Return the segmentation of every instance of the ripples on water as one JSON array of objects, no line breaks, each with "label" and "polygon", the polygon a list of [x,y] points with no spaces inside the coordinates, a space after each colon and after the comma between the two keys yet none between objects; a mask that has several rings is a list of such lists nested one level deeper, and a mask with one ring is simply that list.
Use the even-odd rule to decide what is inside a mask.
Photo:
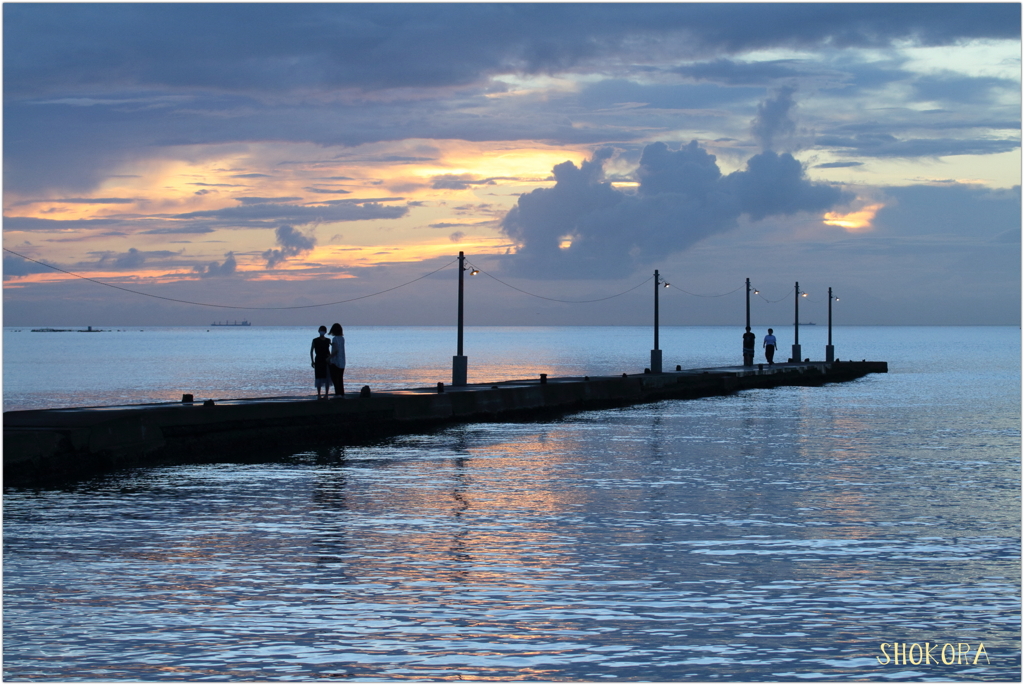
[{"label": "ripples on water", "polygon": [[[4,505],[4,668],[7,679],[118,680],[378,679],[581,680],[1020,679],[1020,404],[1005,398],[1020,388],[1018,369],[978,383],[962,370],[898,372],[841,385],[754,391],[723,397],[577,414],[554,422],[468,425],[364,447],[328,447],[281,462],[162,468],[127,472],[53,491],[7,490]],[[984,643],[991,664],[879,666],[880,642]]]}]

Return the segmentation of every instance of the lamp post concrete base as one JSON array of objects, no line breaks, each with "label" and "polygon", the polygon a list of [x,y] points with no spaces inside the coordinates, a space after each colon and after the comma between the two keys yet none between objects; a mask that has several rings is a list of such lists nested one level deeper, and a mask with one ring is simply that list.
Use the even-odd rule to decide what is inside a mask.
[{"label": "lamp post concrete base", "polygon": [[452,386],[467,386],[468,368],[468,358],[465,356],[453,356],[453,365]]},{"label": "lamp post concrete base", "polygon": [[663,372],[662,363],[662,350],[658,349],[659,350],[651,350],[651,362],[650,367],[652,373],[659,374]]},{"label": "lamp post concrete base", "polygon": [[826,345],[825,360],[828,364],[834,362],[834,345]]},{"label": "lamp post concrete base", "polygon": [[802,361],[801,352],[801,346],[798,344],[794,344],[792,347],[792,360],[795,364]]}]

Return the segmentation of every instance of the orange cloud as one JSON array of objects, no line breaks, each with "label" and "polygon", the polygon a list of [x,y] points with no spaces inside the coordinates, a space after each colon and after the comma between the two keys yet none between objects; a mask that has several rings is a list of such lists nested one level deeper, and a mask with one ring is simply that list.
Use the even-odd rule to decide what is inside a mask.
[{"label": "orange cloud", "polygon": [[872,222],[877,212],[885,205],[880,203],[867,206],[859,210],[847,214],[843,214],[836,212],[829,212],[824,215],[823,222],[828,225],[843,227],[847,232],[856,233],[867,232],[873,230]]}]

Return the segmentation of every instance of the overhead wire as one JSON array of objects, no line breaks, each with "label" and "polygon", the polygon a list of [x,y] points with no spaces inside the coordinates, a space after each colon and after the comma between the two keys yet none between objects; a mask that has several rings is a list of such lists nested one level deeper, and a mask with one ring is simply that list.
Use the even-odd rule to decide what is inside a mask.
[{"label": "overhead wire", "polygon": [[789,297],[790,293],[795,289],[791,287],[783,296],[778,299],[774,300],[770,300],[766,298],[760,293],[756,293],[760,298],[769,303],[776,303],[781,301]]},{"label": "overhead wire", "polygon": [[676,286],[669,284],[669,289],[674,290],[678,290],[688,295],[696,297],[715,298],[730,295],[736,292],[746,286],[741,286],[731,291],[725,293],[709,295],[704,295],[690,292]]},{"label": "overhead wire", "polygon": [[489,273],[478,268],[476,270],[507,287],[527,295],[540,299],[557,302],[575,304],[580,304],[598,302],[609,300],[631,292],[651,281],[654,277],[652,276],[635,286],[617,294],[605,297],[587,300],[568,300],[548,297],[535,294],[522,289],[505,282]]},{"label": "overhead wire", "polygon": [[277,307],[262,307],[227,305],[199,302],[162,296],[131,289],[105,282],[66,270],[26,256],[4,247],[3,250],[26,260],[69,275],[104,286],[142,296],[185,304],[217,308],[249,310],[281,310],[304,309],[336,305],[368,298],[384,294],[411,284],[428,277],[452,265],[456,260],[452,261],[437,269],[412,280],[384,290],[369,294],[332,302],[307,305],[297,305]]},{"label": "overhead wire", "polygon": [[[194,301],[163,296],[127,288],[79,274],[27,256],[5,247],[4,251],[28,261],[65,274],[103,286],[141,296],[184,304],[215,308],[265,311],[306,309],[337,305],[378,296],[401,288],[424,279],[449,267],[458,260],[453,260],[434,270],[419,277],[387,289],[368,294],[336,301],[306,305],[297,305],[273,307],[229,305]],[[653,276],[628,289],[610,296],[584,300],[572,300],[549,297],[530,292],[506,282],[484,270],[474,267],[474,270],[511,289],[532,297],[549,301],[571,304],[585,304],[605,301],[619,297],[635,290],[650,282]],[[676,286],[669,287],[691,296],[711,298],[723,297],[739,291],[744,285],[725,293],[707,295],[690,292]],[[787,298],[793,289],[791,287],[788,292],[777,300],[769,300],[759,293],[754,291],[762,299],[769,303],[777,303]]]}]

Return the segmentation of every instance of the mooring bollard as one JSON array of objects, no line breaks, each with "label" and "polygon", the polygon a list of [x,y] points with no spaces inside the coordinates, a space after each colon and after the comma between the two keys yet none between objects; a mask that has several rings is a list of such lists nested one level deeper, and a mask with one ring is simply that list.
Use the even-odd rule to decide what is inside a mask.
[{"label": "mooring bollard", "polygon": [[681,371],[681,365],[677,365],[676,367],[676,371]]},{"label": "mooring bollard", "polygon": [[182,399],[182,403],[189,404],[193,403],[194,399],[193,394],[183,394]]},{"label": "mooring bollard", "polygon": [[542,384],[546,384],[547,382],[547,374],[542,373],[541,375],[540,373],[540,383]]},{"label": "mooring bollard", "polygon": [[370,386],[364,385],[360,391],[360,397],[365,398],[370,397],[371,393]]},{"label": "mooring bollard", "polygon": [[203,404],[204,407],[210,407],[215,406],[215,404],[213,399],[207,399]]},{"label": "mooring bollard", "polygon": [[437,382],[436,387],[438,395],[445,392],[444,387],[444,383],[442,382]]}]

